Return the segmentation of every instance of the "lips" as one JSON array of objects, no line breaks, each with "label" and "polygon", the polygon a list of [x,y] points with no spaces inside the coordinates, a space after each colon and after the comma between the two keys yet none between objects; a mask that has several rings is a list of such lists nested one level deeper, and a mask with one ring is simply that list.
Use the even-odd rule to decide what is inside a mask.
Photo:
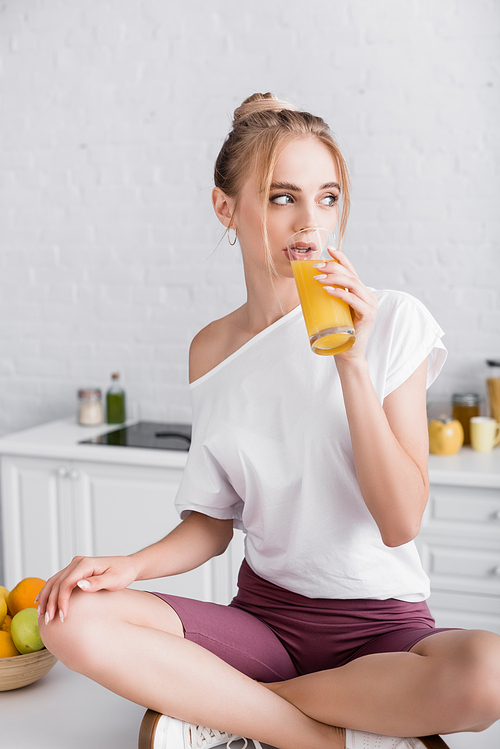
[{"label": "lips", "polygon": [[288,257],[289,260],[302,260],[314,256],[317,251],[317,245],[313,242],[297,242],[296,244],[290,245],[285,253]]},{"label": "lips", "polygon": [[290,250],[295,252],[302,253],[306,253],[311,251],[314,252],[316,251],[316,244],[313,242],[297,242],[289,247]]}]

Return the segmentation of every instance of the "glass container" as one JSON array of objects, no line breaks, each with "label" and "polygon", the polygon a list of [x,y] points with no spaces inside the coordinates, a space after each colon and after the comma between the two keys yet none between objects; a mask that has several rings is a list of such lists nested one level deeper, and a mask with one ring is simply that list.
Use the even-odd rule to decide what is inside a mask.
[{"label": "glass container", "polygon": [[120,377],[119,373],[112,373],[112,383],[106,394],[106,402],[107,424],[119,424],[125,422],[126,418],[125,399],[125,393],[120,384]]},{"label": "glass container", "polygon": [[500,359],[495,360],[487,360],[488,370],[487,384],[488,390],[490,409],[491,415],[496,421],[500,423]]},{"label": "glass container", "polygon": [[78,423],[85,426],[94,426],[103,423],[103,412],[101,399],[102,395],[101,390],[96,388],[87,388],[78,391]]},{"label": "glass container", "polygon": [[459,421],[462,425],[464,432],[464,445],[470,445],[470,418],[479,416],[480,406],[480,396],[476,393],[454,393],[452,399],[452,406],[453,418]]}]

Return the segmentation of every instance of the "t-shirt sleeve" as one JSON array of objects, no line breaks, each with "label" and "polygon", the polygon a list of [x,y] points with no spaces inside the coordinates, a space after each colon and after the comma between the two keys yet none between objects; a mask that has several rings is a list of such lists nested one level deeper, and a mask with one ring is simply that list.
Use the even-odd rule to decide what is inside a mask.
[{"label": "t-shirt sleeve", "polygon": [[372,346],[386,351],[383,393],[384,398],[408,379],[408,378],[427,357],[427,388],[435,381],[445,362],[448,353],[440,338],[445,334],[432,315],[420,301],[408,293],[381,291],[379,295],[379,304]]},{"label": "t-shirt sleeve", "polygon": [[243,503],[231,484],[227,475],[223,468],[207,446],[203,444],[203,436],[196,432],[196,427],[193,432],[193,440],[175,502],[175,506],[182,520],[194,511],[219,519],[232,519],[234,527],[244,531],[242,520]]}]

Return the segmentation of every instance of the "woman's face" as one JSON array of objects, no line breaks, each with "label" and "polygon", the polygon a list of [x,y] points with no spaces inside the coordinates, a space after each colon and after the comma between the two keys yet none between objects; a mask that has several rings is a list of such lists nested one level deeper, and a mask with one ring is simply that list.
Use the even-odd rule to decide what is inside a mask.
[{"label": "woman's face", "polygon": [[[277,271],[280,275],[291,277],[292,271],[286,248],[288,238],[300,229],[316,226],[333,230],[337,224],[340,189],[338,170],[335,158],[324,144],[313,136],[292,141],[282,150],[273,173],[267,210],[267,227],[270,250]],[[238,238],[247,264],[268,268],[267,257],[263,243],[262,225],[264,220],[261,195],[258,190],[256,176],[251,176],[241,190],[233,223],[237,228]]]}]

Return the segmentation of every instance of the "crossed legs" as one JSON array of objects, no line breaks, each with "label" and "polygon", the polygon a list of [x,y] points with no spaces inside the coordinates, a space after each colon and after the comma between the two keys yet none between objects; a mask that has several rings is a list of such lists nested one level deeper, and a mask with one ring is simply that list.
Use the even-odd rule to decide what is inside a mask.
[{"label": "crossed legs", "polygon": [[73,592],[68,616],[62,624],[57,617],[46,626],[40,619],[41,636],[47,647],[69,668],[83,674],[123,697],[152,710],[200,725],[207,725],[233,734],[255,738],[280,749],[298,745],[303,749],[344,749],[342,731],[311,719],[293,705],[235,669],[207,650],[183,638],[183,627],[177,615],[167,604],[155,596],[135,590],[124,590],[116,592],[100,591],[95,593]]},{"label": "crossed legs", "polygon": [[492,633],[474,630],[439,632],[422,640],[413,647],[410,652],[367,655],[338,668],[264,686],[286,699],[317,720],[346,727],[394,736],[419,736],[483,730],[500,718],[500,637]]},{"label": "crossed legs", "polygon": [[339,726],[389,735],[413,736],[483,729],[500,717],[500,636],[478,631],[455,631],[438,633],[422,640],[408,653],[389,653],[364,656],[342,667],[281,682],[263,685],[244,675],[207,650],[185,639],[180,619],[170,606],[156,597],[139,591],[73,592],[69,613],[64,624],[56,619],[46,626],[41,620],[40,629],[44,643],[64,664],[137,704],[194,723],[257,739],[280,749],[298,745],[303,749],[344,749],[344,738]]}]

